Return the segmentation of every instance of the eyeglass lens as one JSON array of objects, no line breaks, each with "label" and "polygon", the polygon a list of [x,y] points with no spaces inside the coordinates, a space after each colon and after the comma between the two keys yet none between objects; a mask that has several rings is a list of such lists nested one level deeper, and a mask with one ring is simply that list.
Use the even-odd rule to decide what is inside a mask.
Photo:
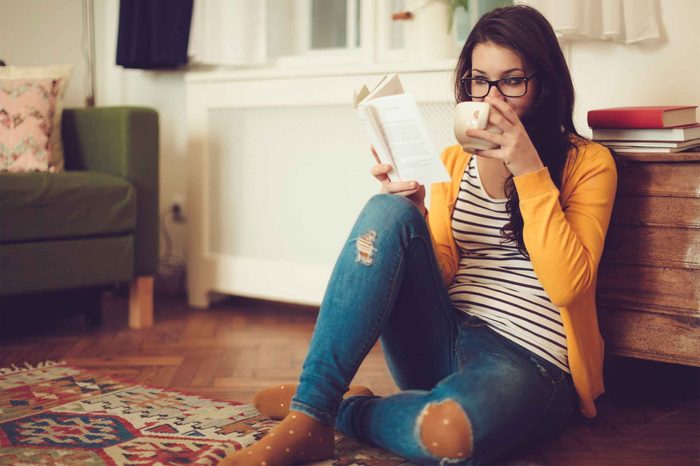
[{"label": "eyeglass lens", "polygon": [[[519,97],[524,95],[527,90],[527,83],[526,79],[519,77],[515,77],[511,78],[504,78],[495,82],[495,84],[502,95],[509,97]],[[486,96],[490,90],[491,85],[486,79],[476,78],[466,78],[464,81],[465,90],[469,96],[478,98]]]}]

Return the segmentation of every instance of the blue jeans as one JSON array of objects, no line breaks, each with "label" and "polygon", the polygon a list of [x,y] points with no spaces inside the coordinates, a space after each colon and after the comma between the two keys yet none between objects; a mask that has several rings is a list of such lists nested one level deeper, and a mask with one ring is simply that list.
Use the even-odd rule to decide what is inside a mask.
[{"label": "blue jeans", "polygon": [[[492,461],[518,445],[555,432],[563,426],[577,402],[570,375],[543,359],[489,329],[483,320],[456,310],[450,300],[439,271],[426,222],[416,207],[408,200],[400,196],[381,194],[371,198],[358,218],[334,268],[320,310],[296,393],[292,400],[291,409],[302,412],[346,434],[382,447],[419,464],[479,464]],[[422,444],[418,424],[422,412],[430,405],[450,400],[459,403],[470,421],[473,433],[472,456],[465,460],[436,457]],[[390,396],[354,396],[342,399],[359,366],[378,339],[381,343],[390,371],[401,392]]]}]

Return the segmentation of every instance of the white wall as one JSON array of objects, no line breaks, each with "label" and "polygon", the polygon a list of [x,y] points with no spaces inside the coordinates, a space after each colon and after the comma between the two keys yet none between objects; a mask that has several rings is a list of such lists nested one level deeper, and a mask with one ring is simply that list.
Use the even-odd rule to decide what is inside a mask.
[{"label": "white wall", "polygon": [[82,53],[82,0],[0,0],[0,58],[8,65],[26,66],[69,63],[75,65],[70,81],[66,97],[66,106],[73,107],[84,106],[87,89],[86,68]]},{"label": "white wall", "polygon": [[[157,71],[149,71],[134,69],[126,69],[116,65],[116,57],[119,11],[119,0],[95,0],[97,88],[96,95],[98,105],[130,105],[152,107],[158,111],[160,128],[160,213],[164,214],[176,197],[181,201],[185,191],[186,140],[187,132],[185,121],[186,106],[185,101],[184,72],[175,70]],[[184,225],[167,222],[167,228],[173,240],[173,253],[180,257],[185,257],[186,230]],[[161,251],[164,251],[165,242],[161,241]]]},{"label": "white wall", "polygon": [[[579,131],[590,136],[586,123],[586,114],[589,109],[610,106],[636,105],[685,104],[700,105],[700,67],[697,60],[700,55],[700,35],[696,22],[700,15],[700,0],[659,0],[663,39],[652,45],[624,45],[606,42],[576,42],[569,46],[568,55],[577,95],[575,118]],[[161,211],[168,206],[174,196],[185,192],[186,176],[185,168],[186,144],[184,73],[176,71],[160,72],[121,69],[115,65],[118,0],[96,0],[97,82],[97,105],[129,104],[151,106],[159,110],[161,122]],[[81,0],[0,0],[0,57],[13,64],[75,63],[76,69],[68,97],[68,106],[83,105],[84,68],[81,51],[82,5]],[[176,252],[184,251],[184,230],[173,230]]]},{"label": "white wall", "polygon": [[662,40],[655,44],[628,45],[594,41],[573,43],[570,47],[570,67],[576,92],[575,124],[581,133],[590,137],[591,131],[586,122],[586,115],[589,109],[605,107],[643,105],[700,105],[700,30],[697,25],[700,14],[700,0],[660,0],[660,7]]}]

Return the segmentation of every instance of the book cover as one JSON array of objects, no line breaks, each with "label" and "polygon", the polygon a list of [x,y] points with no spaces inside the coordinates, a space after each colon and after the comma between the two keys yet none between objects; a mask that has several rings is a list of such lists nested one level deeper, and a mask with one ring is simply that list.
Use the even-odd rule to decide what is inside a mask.
[{"label": "book cover", "polygon": [[670,148],[683,149],[700,145],[700,138],[695,138],[684,142],[650,141],[616,141],[596,140],[608,147],[643,147],[650,148],[648,147]]},{"label": "book cover", "polygon": [[681,127],[657,129],[628,129],[606,128],[593,128],[592,133],[592,139],[596,140],[633,141],[660,141],[683,142],[693,139],[700,138],[700,124],[694,124]]},{"label": "book cover", "polygon": [[595,128],[666,128],[687,125],[696,123],[696,106],[637,106],[633,107],[621,107],[591,110],[587,115],[588,127]]},{"label": "book cover", "polygon": [[694,149],[695,147],[700,147],[700,143],[692,146],[680,148],[656,147],[641,147],[637,146],[633,147],[625,146],[607,146],[611,149],[619,153],[676,153]]}]

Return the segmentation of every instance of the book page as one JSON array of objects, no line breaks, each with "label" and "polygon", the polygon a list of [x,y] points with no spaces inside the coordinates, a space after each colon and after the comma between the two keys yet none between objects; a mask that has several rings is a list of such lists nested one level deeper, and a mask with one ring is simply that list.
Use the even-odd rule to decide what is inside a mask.
[{"label": "book page", "polygon": [[398,74],[394,73],[389,75],[385,75],[370,91],[366,85],[362,86],[359,91],[353,93],[353,105],[356,109],[360,120],[364,127],[369,137],[371,143],[381,163],[390,165],[392,168],[387,174],[390,181],[400,181],[396,166],[389,150],[387,143],[371,108],[367,105],[372,99],[391,95],[402,94],[404,91]]},{"label": "book page", "polygon": [[395,74],[385,75],[373,89],[370,92],[365,84],[359,91],[355,93],[353,100],[355,108],[376,98],[392,95],[403,94],[404,92],[399,76]]},{"label": "book page", "polygon": [[392,95],[403,94],[404,90],[398,75],[394,73],[384,77],[367,96],[367,101],[377,98]]},{"label": "book page", "polygon": [[357,110],[359,118],[365,129],[369,137],[371,143],[381,163],[391,165],[392,169],[387,174],[390,181],[399,181],[400,177],[397,171],[396,166],[385,140],[384,136],[377,121],[373,111],[370,106],[362,105]]},{"label": "book page", "polygon": [[440,160],[436,149],[429,135],[414,99],[410,94],[400,94],[372,99],[367,104],[371,109],[395,166],[399,179],[394,181],[406,181],[415,180],[427,187],[434,183],[451,181],[448,173]]}]

